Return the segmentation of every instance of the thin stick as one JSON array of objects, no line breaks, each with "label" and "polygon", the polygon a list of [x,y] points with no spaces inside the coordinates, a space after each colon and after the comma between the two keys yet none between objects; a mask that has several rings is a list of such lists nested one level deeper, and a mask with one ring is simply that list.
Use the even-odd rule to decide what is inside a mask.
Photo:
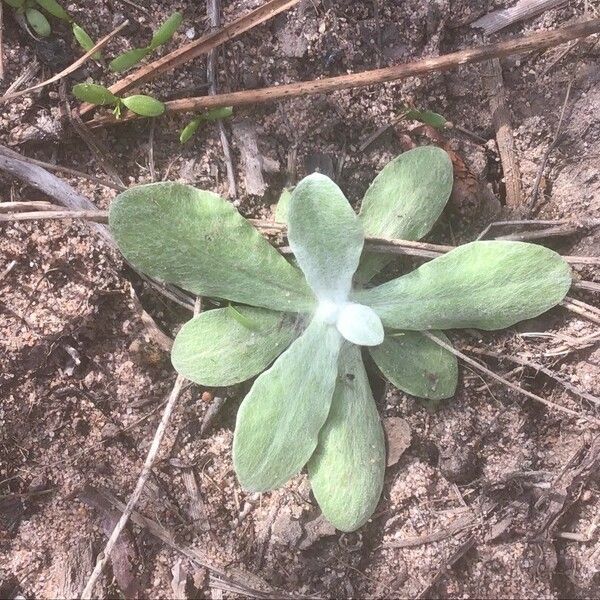
[{"label": "thin stick", "polygon": [[126,525],[140,497],[149,477],[168,424],[185,380],[184,376],[178,375],[164,410],[161,420],[157,429],[135,488],[129,499],[126,507],[108,540],[103,552],[99,554],[93,571],[89,578],[81,595],[82,600],[92,599],[94,587],[107,562],[120,534]]},{"label": "thin stick", "polygon": [[[365,248],[373,253],[412,256],[417,256],[430,259],[435,258],[455,249],[455,246],[405,240],[365,237]],[[60,220],[78,218],[103,223],[107,221],[108,212],[99,210],[62,210],[58,211],[45,211],[27,212],[10,215],[0,215],[0,222],[56,219]],[[257,219],[248,219],[257,229],[285,234],[286,228],[284,224]],[[572,256],[564,255],[562,259],[571,264],[600,265],[600,257],[590,256]],[[287,246],[282,246],[278,249],[284,254],[291,254],[291,249]]]},{"label": "thin stick", "polygon": [[572,288],[576,290],[580,290],[593,292],[600,293],[600,283],[589,281],[583,280],[581,281],[573,281]]},{"label": "thin stick", "polygon": [[4,30],[3,21],[3,3],[0,2],[0,80],[4,79],[4,62],[3,41],[3,28]]},{"label": "thin stick", "polygon": [[574,81],[573,77],[569,82],[565,95],[559,119],[553,140],[543,155],[536,177],[531,198],[529,202],[529,207],[533,208],[537,201],[541,179],[549,157],[551,153],[558,144],[560,139],[560,135],[563,121],[572,86]]},{"label": "thin stick", "polygon": [[[263,5],[222,28],[214,32],[211,32],[140,68],[136,71],[122,79],[110,87],[111,92],[118,95],[125,91],[149,81],[166,72],[174,69],[197,57],[205,55],[211,50],[272,18],[278,14],[296,5],[301,0],[270,0]],[[79,111],[82,116],[95,109],[94,105],[82,104]]]},{"label": "thin stick", "polygon": [[[126,525],[138,501],[147,482],[171,416],[186,380],[182,375],[178,375],[176,379],[151,445],[135,488],[128,501],[126,506],[105,547],[104,551],[98,555],[95,567],[81,595],[81,600],[88,600],[92,597],[93,589],[107,562],[120,534]],[[201,298],[197,296],[194,307],[194,316],[198,315],[203,307]]]},{"label": "thin stick", "polygon": [[127,20],[96,43],[90,50],[68,67],[47,80],[33,86],[17,92],[0,97],[0,104],[4,103],[26,94],[33,92],[58,81],[77,70],[81,66],[99,50],[103,48],[110,40],[129,24]]},{"label": "thin stick", "polygon": [[[227,175],[229,188],[228,193],[229,197],[234,198],[237,196],[237,189],[235,175],[231,150],[225,127],[222,118],[217,121],[220,139],[224,155]],[[209,84],[209,94],[213,96],[217,94],[218,89],[216,67],[216,49],[212,48],[207,55],[207,77]],[[213,28],[218,28],[221,24],[221,4],[220,0],[207,0],[207,10],[210,16],[210,23]]]},{"label": "thin stick", "polygon": [[421,332],[427,337],[468,364],[502,383],[511,389],[532,399],[552,409],[569,415],[579,419],[584,419],[596,425],[600,425],[600,420],[593,417],[581,414],[571,409],[562,406],[545,399],[513,383],[507,379],[495,373],[489,369],[443,341],[427,331]]},{"label": "thin stick", "polygon": [[600,399],[584,390],[582,390],[561,377],[548,368],[535,362],[524,359],[520,357],[473,347],[468,347],[469,352],[484,356],[488,356],[501,362],[507,361],[533,369],[544,374],[558,383],[570,392],[596,405],[600,405]]},{"label": "thin stick", "polygon": [[90,174],[72,168],[54,164],[24,156],[25,155],[20,155],[20,160],[42,167],[48,170],[83,178],[98,184],[119,191],[124,191],[126,188],[108,180],[100,178]]},{"label": "thin stick", "polygon": [[[175,100],[166,103],[167,111],[172,113],[187,112],[195,112],[209,108],[250,105],[309,95],[319,94],[395,81],[436,71],[444,71],[462,65],[553,47],[571,40],[591,35],[600,31],[600,19],[593,19],[588,21],[551,31],[543,31],[506,41],[472,48],[437,57],[424,59],[406,64],[352,74],[259,89],[208,96]],[[95,127],[122,123],[138,117],[129,111],[120,121],[111,116],[99,117],[90,122],[90,126]]]}]

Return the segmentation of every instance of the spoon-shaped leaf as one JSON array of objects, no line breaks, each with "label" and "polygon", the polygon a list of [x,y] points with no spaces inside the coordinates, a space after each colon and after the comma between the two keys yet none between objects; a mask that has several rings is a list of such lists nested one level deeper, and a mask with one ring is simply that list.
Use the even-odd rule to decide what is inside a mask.
[{"label": "spoon-shaped leaf", "polygon": [[360,349],[352,344],[345,344],[340,354],[339,374],[329,415],[321,431],[317,448],[308,464],[309,477],[313,492],[325,517],[337,528],[343,531],[354,531],[366,522],[375,510],[382,490],[385,467],[385,445],[382,427],[363,364]]},{"label": "spoon-shaped leaf", "polygon": [[[382,344],[376,347],[370,348],[371,355],[384,376],[398,389],[415,396],[432,400],[439,400],[448,398],[454,395],[458,379],[458,364],[455,356],[419,332],[409,331],[387,334]],[[436,330],[435,334],[447,343],[451,343],[443,333]]]},{"label": "spoon-shaped leaf", "polygon": [[289,264],[237,211],[233,206],[215,194],[178,183],[159,183],[135,187],[120,194],[111,205],[109,215],[110,228],[124,257],[141,271],[167,282],[176,284],[197,294],[222,298],[241,303],[284,311],[308,312],[314,307],[314,298],[301,272]]},{"label": "spoon-shaped leaf", "polygon": [[36,0],[37,4],[39,5],[49,13],[54,16],[65,21],[70,22],[73,20],[70,16],[56,0]]},{"label": "spoon-shaped leaf", "polygon": [[80,101],[87,102],[97,105],[109,105],[116,104],[119,100],[109,89],[99,84],[87,83],[81,83],[73,86],[72,91],[73,95]]},{"label": "spoon-shaped leaf", "polygon": [[139,115],[147,117],[154,117],[162,115],[165,111],[165,105],[161,102],[147,95],[133,95],[122,99],[122,103],[131,111]]},{"label": "spoon-shaped leaf", "polygon": [[[77,41],[83,49],[87,52],[91,50],[94,47],[95,43],[86,31],[79,25],[73,22],[72,28],[73,34]],[[91,56],[95,60],[99,60],[103,57],[100,51],[97,51]]]},{"label": "spoon-shaped leaf", "polygon": [[487,330],[501,329],[541,314],[557,304],[564,298],[571,284],[571,273],[568,264],[556,253],[542,246],[520,242],[504,241],[482,241],[463,245],[401,277],[374,288],[356,293],[357,301],[366,304],[375,310],[386,326],[397,329],[422,330],[472,327]]},{"label": "spoon-shaped leaf", "polygon": [[48,37],[51,33],[51,27],[46,17],[41,12],[36,9],[28,8],[25,11],[26,20],[36,34],[41,37]]},{"label": "spoon-shaped leaf", "polygon": [[336,381],[338,356],[342,340],[335,327],[314,318],[304,333],[278,358],[270,369],[259,376],[238,409],[233,447],[234,464],[238,479],[245,489],[258,492],[275,488],[283,484],[300,471],[311,457],[317,445],[319,433],[327,418]]},{"label": "spoon-shaped leaf", "polygon": [[176,336],[171,355],[172,364],[178,372],[196,383],[207,386],[229,386],[246,380],[263,371],[289,346],[299,333],[292,316],[264,309],[238,306],[234,309],[245,318],[243,324],[228,308],[212,310],[202,313],[185,324]]},{"label": "spoon-shaped leaf", "polygon": [[[429,232],[440,215],[450,196],[453,183],[453,170],[451,161],[446,151],[434,146],[424,146],[405,152],[387,164],[372,182],[364,197],[359,215],[364,227],[365,235],[374,237],[418,240]],[[356,278],[362,282],[367,282],[392,259],[387,256],[366,254],[363,258]]]},{"label": "spoon-shaped leaf", "polygon": [[336,326],[338,330],[346,340],[354,344],[365,346],[375,346],[382,343],[384,339],[384,330],[380,319],[372,309],[364,305],[349,302],[342,306],[337,317]]},{"label": "spoon-shaped leaf", "polygon": [[127,70],[142,60],[152,50],[148,48],[137,48],[130,50],[123,53],[114,58],[109,64],[109,68],[114,72],[122,72]]},{"label": "spoon-shaped leaf", "polygon": [[164,22],[162,24],[155,32],[150,43],[150,47],[153,51],[157,47],[166,43],[172,38],[176,31],[183,21],[183,15],[179,12],[175,12]]},{"label": "spoon-shaped leaf", "polygon": [[325,300],[338,304],[346,301],[352,284],[352,277],[357,268],[364,240],[362,227],[354,211],[338,186],[326,176],[315,173],[301,180],[293,191],[288,208],[288,239],[299,265],[319,300]]},{"label": "spoon-shaped leaf", "polygon": [[277,222],[287,224],[289,205],[292,196],[293,188],[284,188],[281,193],[278,201],[275,207],[274,214],[274,220]]}]

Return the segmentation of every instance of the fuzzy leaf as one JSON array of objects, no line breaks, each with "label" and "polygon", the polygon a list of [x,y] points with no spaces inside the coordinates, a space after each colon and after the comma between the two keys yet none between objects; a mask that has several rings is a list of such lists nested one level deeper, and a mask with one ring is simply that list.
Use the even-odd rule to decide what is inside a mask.
[{"label": "fuzzy leaf", "polygon": [[287,224],[289,206],[293,190],[293,188],[284,188],[275,207],[274,214],[274,218],[276,222]]},{"label": "fuzzy leaf", "polygon": [[321,174],[315,173],[303,179],[294,189],[288,208],[288,240],[300,267],[318,299],[338,303],[345,302],[351,287],[353,275],[357,268],[364,240],[362,227],[356,215],[339,187],[331,179]]},{"label": "fuzzy leaf", "polygon": [[[73,23],[72,28],[73,34],[77,41],[84,50],[88,52],[94,47],[95,43],[89,35],[79,24]],[[100,51],[97,51],[91,56],[95,60],[99,60],[103,57]]]},{"label": "fuzzy leaf", "polygon": [[70,22],[73,20],[70,16],[56,0],[36,0],[37,4],[49,13],[54,16],[65,21]]},{"label": "fuzzy leaf", "polygon": [[[365,235],[372,237],[418,240],[429,232],[440,215],[450,196],[453,183],[453,170],[451,161],[446,151],[434,146],[424,146],[405,152],[387,164],[372,182],[363,199],[359,216],[363,224]],[[363,258],[356,278],[362,282],[367,282],[392,259],[387,256],[366,254]]]},{"label": "fuzzy leaf", "polygon": [[51,33],[51,27],[46,17],[41,12],[36,9],[28,8],[25,11],[26,20],[37,35],[41,37],[48,37]]},{"label": "fuzzy leaf", "polygon": [[[419,332],[406,331],[393,334],[388,333],[381,345],[369,349],[375,362],[386,378],[397,388],[416,397],[432,400],[439,400],[448,398],[454,395],[458,380],[458,364],[455,356]],[[447,343],[451,343],[443,333],[438,331],[434,333]]]},{"label": "fuzzy leaf", "polygon": [[354,344],[365,346],[375,346],[382,343],[384,339],[384,330],[380,319],[374,311],[368,307],[364,305],[353,303],[346,303],[341,309],[338,315],[336,323],[336,327],[345,339]]},{"label": "fuzzy leaf", "polygon": [[73,95],[79,100],[83,102],[88,102],[97,105],[111,105],[117,103],[119,100],[110,90],[103,86],[91,83],[75,84],[72,89]]},{"label": "fuzzy leaf", "polygon": [[278,358],[270,369],[259,376],[238,410],[233,447],[233,460],[238,479],[245,489],[256,492],[266,491],[282,485],[301,470],[310,458],[317,445],[319,433],[327,418],[336,381],[338,356],[342,339],[335,328],[318,319],[314,319],[303,334]]},{"label": "fuzzy leaf", "polygon": [[378,503],[382,489],[386,458],[384,436],[378,412],[372,395],[359,348],[351,344],[345,344],[340,354],[339,374],[329,415],[319,435],[319,444],[308,465],[309,477],[313,492],[326,519],[341,531],[354,531],[364,524],[372,515]]},{"label": "fuzzy leaf", "polygon": [[147,117],[154,117],[162,115],[165,111],[165,105],[161,102],[147,95],[133,95],[122,99],[122,103],[131,111],[139,115]]},{"label": "fuzzy leaf", "polygon": [[119,55],[112,60],[109,64],[109,68],[114,72],[122,72],[127,70],[144,59],[151,50],[148,48],[135,48]]},{"label": "fuzzy leaf", "polygon": [[232,205],[215,194],[178,183],[158,183],[135,187],[120,194],[111,205],[109,215],[110,228],[122,253],[135,267],[152,276],[178,285],[199,295],[218,297],[241,303],[284,311],[307,312],[314,307],[314,298],[301,273],[287,262],[237,211]]},{"label": "fuzzy leaf", "polygon": [[171,40],[176,31],[183,21],[183,15],[179,12],[175,12],[158,28],[154,34],[150,43],[150,48],[153,50]]},{"label": "fuzzy leaf", "polygon": [[5,0],[6,3],[13,8],[20,8],[25,4],[25,0]]},{"label": "fuzzy leaf", "polygon": [[423,330],[473,327],[488,330],[500,329],[539,315],[559,303],[565,296],[571,284],[571,272],[567,263],[556,253],[542,246],[520,242],[504,241],[482,241],[463,245],[406,275],[369,290],[356,293],[356,300],[373,308],[386,326],[396,329]]},{"label": "fuzzy leaf", "polygon": [[236,310],[250,323],[242,324],[228,308],[212,310],[202,313],[185,324],[176,336],[171,355],[172,364],[180,374],[200,385],[221,387],[236,384],[247,380],[264,370],[291,344],[298,334],[293,317],[265,309],[237,306]]}]

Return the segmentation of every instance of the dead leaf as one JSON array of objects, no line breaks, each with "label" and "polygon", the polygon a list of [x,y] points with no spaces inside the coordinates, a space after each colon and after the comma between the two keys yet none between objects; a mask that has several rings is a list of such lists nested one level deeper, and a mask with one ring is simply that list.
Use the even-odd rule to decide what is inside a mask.
[{"label": "dead leaf", "polygon": [[411,432],[408,422],[401,418],[397,417],[389,417],[383,419],[383,425],[387,441],[387,466],[389,467],[397,463],[404,452],[410,446],[411,440]]}]

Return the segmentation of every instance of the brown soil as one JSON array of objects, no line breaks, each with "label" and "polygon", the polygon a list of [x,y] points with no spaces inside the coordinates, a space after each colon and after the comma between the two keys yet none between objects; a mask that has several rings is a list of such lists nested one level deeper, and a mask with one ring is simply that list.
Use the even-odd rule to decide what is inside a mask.
[{"label": "brown soil", "polygon": [[[277,492],[246,495],[236,483],[230,456],[235,411],[248,385],[221,390],[187,389],[180,400],[139,511],[167,531],[179,546],[194,549],[252,589],[337,598],[427,597],[598,597],[600,564],[598,471],[600,450],[592,425],[546,408],[464,367],[457,396],[434,410],[383,383],[374,369],[370,369],[383,417],[404,417],[412,432],[411,446],[387,472],[383,497],[372,520],[355,534],[340,534],[323,522],[303,474]],[[2,226],[0,271],[17,262],[0,284],[0,598],[76,596],[119,515],[100,492],[126,501],[134,486],[174,377],[168,354],[156,344],[131,296],[132,285],[157,324],[172,337],[190,313],[147,287],[83,223],[49,221]],[[245,216],[268,217],[283,186],[318,168],[333,176],[355,205],[378,169],[408,146],[431,141],[407,124],[389,130],[363,151],[363,140],[409,105],[433,110],[487,141],[453,130],[444,131],[443,140],[467,166],[461,186],[430,240],[443,243],[470,240],[503,209],[504,187],[487,98],[482,89],[483,66],[475,65],[404,82],[239,110],[226,125],[232,143],[239,193],[235,203]],[[225,45],[218,57],[219,86],[224,92],[368,69],[452,51],[479,43],[481,36],[465,24],[490,10],[513,3],[500,0],[337,2],[305,0],[299,7]],[[563,47],[502,62],[525,198],[529,198],[544,153],[553,140],[568,84],[572,84],[561,135],[544,171],[534,218],[600,218],[600,49],[590,38],[559,59]],[[210,124],[183,147],[177,137],[186,120],[176,117],[110,128],[97,134],[126,186],[161,179],[178,180],[227,195],[227,179],[217,127]],[[451,332],[456,347],[477,346],[542,363],[568,382],[600,397],[599,346],[565,346],[565,336],[577,339],[598,331],[594,324],[561,308],[502,333]],[[110,597],[221,597],[221,582],[139,525],[130,525],[97,592]],[[55,85],[1,107],[0,141],[27,155],[108,178],[84,142],[59,129],[60,103]],[[183,10],[185,23],[165,52],[208,30],[204,2],[138,2],[82,0],[63,4],[96,40],[128,17],[132,24],[108,46],[107,55],[147,42],[153,29],[173,10]],[[34,43],[18,26],[4,4],[4,90],[36,59],[42,64],[37,81],[79,56],[66,29],[56,23],[51,48]],[[588,415],[597,409],[534,369],[519,369],[508,377],[555,403]],[[206,79],[203,59],[144,88],[163,100],[204,93]],[[267,187],[263,198],[248,194],[236,127],[244,123],[255,129]],[[589,3],[579,0],[499,33],[500,38],[577,21]],[[543,242],[566,254],[598,255],[599,233],[585,232]],[[16,181],[0,174],[2,201],[49,199]],[[67,180],[100,207],[107,207],[116,192],[77,177]],[[223,0],[225,22],[262,3],[257,0]],[[73,75],[67,87],[87,77],[109,84],[116,78],[94,64]],[[211,426],[201,433],[201,424],[215,396],[228,400]],[[582,279],[599,281],[597,269],[576,268]],[[490,367],[506,374],[513,366],[486,359]],[[592,305],[598,298],[576,292],[576,296]]]}]

